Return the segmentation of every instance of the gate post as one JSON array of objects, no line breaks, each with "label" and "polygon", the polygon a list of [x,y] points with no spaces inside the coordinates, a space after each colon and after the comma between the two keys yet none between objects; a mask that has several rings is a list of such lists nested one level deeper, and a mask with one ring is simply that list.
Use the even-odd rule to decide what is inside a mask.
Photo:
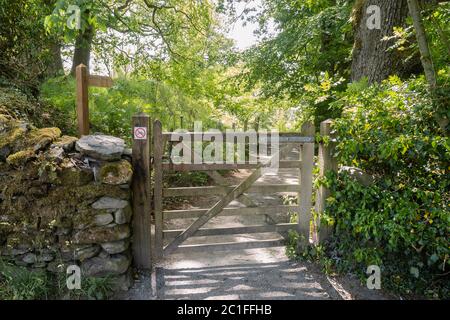
[{"label": "gate post", "polygon": [[84,135],[89,135],[89,123],[88,90],[88,82],[89,76],[88,71],[86,65],[81,64],[76,67],[76,93],[77,115],[78,133],[80,137]]},{"label": "gate post", "polygon": [[133,172],[133,180],[132,184],[133,198],[133,209],[134,213],[133,222],[133,245],[132,243],[134,263],[137,267],[145,269],[151,269],[151,265],[152,261],[151,256],[152,252],[151,247],[151,188],[150,181],[151,177],[150,146],[151,136],[149,116],[143,113],[140,113],[133,116],[132,120],[133,138],[132,154]]},{"label": "gate post", "polygon": [[[332,141],[331,128],[333,121],[329,119],[320,123],[320,134],[322,138],[319,147],[318,161],[319,165],[320,173],[319,172],[320,177],[324,177],[327,171],[338,172],[338,164],[336,159],[334,156],[335,142]],[[326,208],[326,200],[330,194],[330,190],[321,184],[318,189],[316,195],[316,206],[315,210],[317,213],[317,227],[319,231],[318,238],[319,243],[327,239],[331,235],[332,229],[329,225],[321,225],[320,219]],[[323,140],[324,137],[328,137],[329,142],[326,145]]]},{"label": "gate post", "polygon": [[[311,212],[312,204],[312,175],[314,163],[314,143],[304,143],[301,147],[301,157],[300,180],[300,189],[298,203],[299,207],[298,216],[298,226],[300,238],[299,240],[298,247],[300,249],[308,245],[309,245],[310,233],[310,225],[312,216]],[[314,137],[315,133],[314,123],[308,122],[303,124],[301,131],[301,135],[307,137]]]}]

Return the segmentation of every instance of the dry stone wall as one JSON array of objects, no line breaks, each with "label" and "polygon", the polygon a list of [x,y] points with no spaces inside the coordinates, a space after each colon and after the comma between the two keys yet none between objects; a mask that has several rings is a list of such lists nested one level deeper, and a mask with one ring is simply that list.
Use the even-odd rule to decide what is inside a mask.
[{"label": "dry stone wall", "polygon": [[130,185],[132,177],[132,168],[130,162],[130,153],[122,139],[103,135],[91,135],[78,139],[74,137],[62,136],[58,128],[37,129],[25,122],[0,114],[0,258],[31,269],[44,269],[50,272],[65,272],[68,265],[80,265],[84,277],[97,277],[110,276],[116,284],[116,289],[127,290],[131,284],[131,256],[130,249],[132,208],[130,202],[131,194]]}]

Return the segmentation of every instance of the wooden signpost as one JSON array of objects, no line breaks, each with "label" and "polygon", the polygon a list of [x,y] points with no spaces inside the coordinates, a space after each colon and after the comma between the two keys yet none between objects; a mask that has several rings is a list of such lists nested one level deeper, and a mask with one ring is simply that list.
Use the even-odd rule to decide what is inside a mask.
[{"label": "wooden signpost", "polygon": [[109,88],[113,85],[113,80],[109,77],[94,75],[90,75],[86,66],[81,64],[76,67],[76,93],[77,115],[77,120],[78,126],[79,136],[88,135],[89,133],[89,109],[88,88],[89,86]]}]

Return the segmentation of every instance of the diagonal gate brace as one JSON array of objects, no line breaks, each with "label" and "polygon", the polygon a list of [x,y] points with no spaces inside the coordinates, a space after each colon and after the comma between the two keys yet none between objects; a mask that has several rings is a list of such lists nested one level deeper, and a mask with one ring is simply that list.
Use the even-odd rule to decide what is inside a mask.
[{"label": "diagonal gate brace", "polygon": [[[225,207],[229,205],[229,203],[236,199],[240,196],[252,186],[262,175],[262,168],[264,164],[261,162],[254,172],[237,186],[231,190],[219,201],[211,208],[194,222],[184,231],[176,237],[175,237],[173,241],[164,248],[164,256],[172,253],[186,240],[190,237],[194,235],[198,230],[210,220],[222,212]],[[270,164],[274,158],[274,156],[266,162]],[[286,148],[283,148],[277,152],[278,154]]]}]

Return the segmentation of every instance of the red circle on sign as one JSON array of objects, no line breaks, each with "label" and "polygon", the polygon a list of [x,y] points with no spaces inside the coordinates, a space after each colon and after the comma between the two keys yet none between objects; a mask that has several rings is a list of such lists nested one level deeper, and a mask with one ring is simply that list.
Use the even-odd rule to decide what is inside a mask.
[{"label": "red circle on sign", "polygon": [[146,137],[146,130],[143,128],[136,128],[135,131],[135,137],[138,139],[142,139]]}]

